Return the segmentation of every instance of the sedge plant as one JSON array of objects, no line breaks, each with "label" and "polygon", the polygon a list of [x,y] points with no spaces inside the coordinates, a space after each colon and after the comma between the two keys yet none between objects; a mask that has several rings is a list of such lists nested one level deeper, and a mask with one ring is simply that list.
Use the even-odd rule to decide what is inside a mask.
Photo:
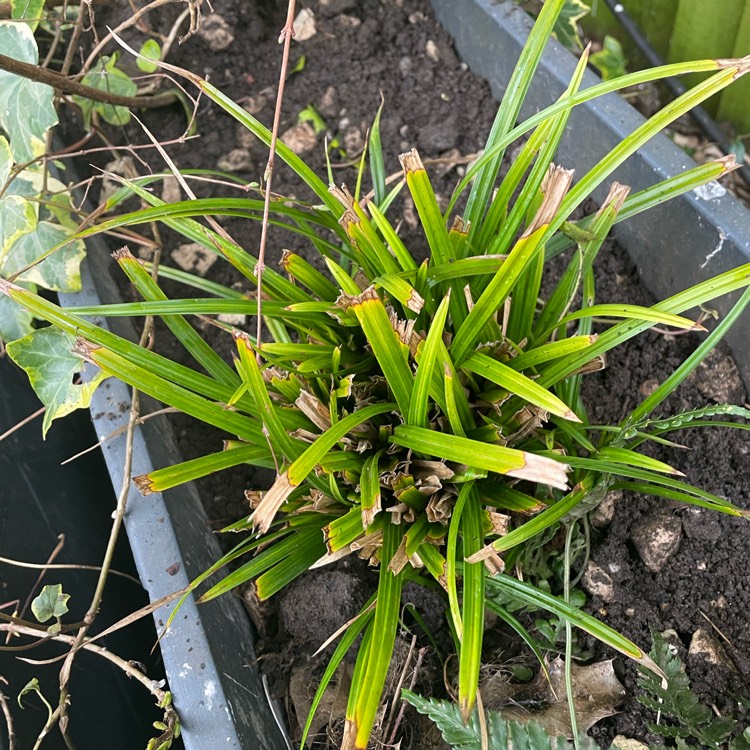
[{"label": "sedge plant", "polygon": [[[597,304],[593,264],[613,224],[708,182],[735,168],[730,158],[704,164],[634,195],[615,182],[597,212],[573,223],[570,216],[624,160],[671,122],[748,71],[749,60],[708,60],[664,66],[580,89],[587,58],[584,52],[568,88],[556,103],[516,126],[520,108],[563,1],[547,0],[504,95],[483,154],[461,180],[445,213],[441,212],[423,162],[416,150],[400,155],[403,179],[389,190],[376,116],[369,140],[371,194],[362,197],[364,162],[354,191],[325,183],[282,142],[276,153],[313,192],[315,202],[271,200],[269,221],[326,262],[327,275],[300,252],[285,251],[280,270],[264,269],[262,294],[245,294],[161,265],[157,278],[181,281],[203,292],[198,299],[168,299],[148,265],[123,248],[114,257],[145,301],[65,310],[10,281],[0,281],[0,291],[54,327],[75,357],[228,434],[222,451],[135,478],[142,493],[158,492],[229,467],[252,465],[276,470],[273,486],[250,494],[254,511],[228,530],[253,531],[195,582],[195,587],[230,562],[235,569],[201,595],[204,602],[251,580],[260,599],[268,599],[305,571],[354,554],[377,568],[378,590],[341,636],[313,703],[314,712],[337,666],[362,633],[348,701],[343,748],[365,748],[373,731],[397,632],[404,582],[431,582],[443,591],[458,655],[457,697],[460,713],[467,721],[476,707],[485,611],[488,604],[530,640],[519,621],[492,601],[496,593],[544,610],[594,635],[647,668],[659,669],[638,646],[567,602],[505,572],[505,558],[562,524],[572,524],[617,486],[743,517],[748,514],[726,499],[687,484],[675,469],[638,451],[640,445],[688,425],[731,424],[724,416],[748,417],[744,409],[726,404],[665,418],[654,411],[705,357],[750,302],[750,264],[722,274],[648,308],[625,304]],[[657,324],[702,331],[684,312],[738,289],[740,299],[686,362],[619,425],[591,426],[581,394],[581,378],[603,367],[606,352]],[[553,160],[573,106],[635,83],[694,72],[711,75],[637,128],[579,180]],[[226,215],[261,221],[264,200],[246,196],[165,203],[149,189],[155,175],[128,181],[107,203],[110,210],[135,193],[148,207],[112,217],[78,233],[77,238],[157,221],[223,257],[254,285],[257,260],[205,218]],[[196,362],[189,368],[128,341],[89,321],[92,316],[159,315]],[[261,312],[267,341],[227,326],[236,353],[230,365],[203,341],[187,316]],[[387,214],[404,185],[414,201],[428,248],[426,260],[417,262]],[[185,77],[268,145],[270,130],[213,86],[190,72],[164,65]],[[539,300],[547,258],[568,252],[568,264],[553,292]],[[527,133],[528,138],[502,181],[497,178],[506,147]],[[34,334],[7,347],[22,365],[35,348]]]}]

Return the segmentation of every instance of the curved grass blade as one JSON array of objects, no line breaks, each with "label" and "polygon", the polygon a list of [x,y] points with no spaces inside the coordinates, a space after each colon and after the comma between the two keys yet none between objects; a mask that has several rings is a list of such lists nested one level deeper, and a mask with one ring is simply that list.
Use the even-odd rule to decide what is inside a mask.
[{"label": "curved grass blade", "polygon": [[546,593],[535,587],[505,574],[500,574],[487,579],[487,587],[517,598],[537,608],[543,608],[593,636],[661,677],[664,676],[660,669],[646,653],[633,642],[595,618],[558,598]]},{"label": "curved grass blade", "polygon": [[530,520],[476,552],[466,559],[470,562],[479,562],[501,552],[506,551],[538,535],[558,522],[566,516],[585,500],[594,485],[591,477],[587,477],[576,485],[570,493],[553,505],[549,506],[542,512]]}]

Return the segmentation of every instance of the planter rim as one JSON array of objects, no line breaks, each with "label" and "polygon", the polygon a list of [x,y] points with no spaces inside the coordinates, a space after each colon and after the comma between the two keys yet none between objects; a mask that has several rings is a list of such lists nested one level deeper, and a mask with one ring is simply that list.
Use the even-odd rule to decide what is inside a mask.
[{"label": "planter rim", "polygon": [[[642,282],[660,300],[716,275],[750,261],[750,211],[716,182],[668,202],[615,226],[614,235],[635,262]],[[430,0],[438,21],[453,38],[458,53],[473,72],[489,82],[495,99],[501,99],[513,68],[533,24],[532,19],[511,0]],[[646,120],[642,115],[616,92],[574,107],[557,157],[563,165],[575,167],[579,175],[596,165],[603,156]],[[640,190],[695,166],[695,162],[661,133],[623,163],[593,195],[600,203],[613,179]],[[549,41],[520,115],[523,120],[555,101],[568,86],[578,59],[554,39]],[[743,314],[726,337],[746,386],[750,391],[750,314]],[[723,317],[739,296],[740,291],[711,302]],[[601,82],[597,75],[587,70],[580,88],[584,89]]]}]

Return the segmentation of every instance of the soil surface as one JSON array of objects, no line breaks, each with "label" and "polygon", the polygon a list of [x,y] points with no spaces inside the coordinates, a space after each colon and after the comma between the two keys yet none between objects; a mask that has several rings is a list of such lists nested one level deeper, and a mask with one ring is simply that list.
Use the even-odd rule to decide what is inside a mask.
[{"label": "soil surface", "polygon": [[[356,163],[382,94],[385,101],[381,126],[387,173],[399,171],[396,155],[416,145],[424,159],[440,158],[444,161],[428,168],[440,201],[449,195],[462,170],[462,158],[481,148],[496,110],[487,86],[463,66],[425,0],[310,0],[303,5],[314,12],[315,35],[292,46],[291,67],[302,68],[288,77],[281,130],[320,175],[325,175],[324,135],[338,142],[331,155],[336,182],[356,182]],[[615,499],[611,519],[601,510],[591,530],[590,558],[611,577],[612,589],[605,598],[589,596],[586,609],[648,649],[652,630],[673,629],[686,649],[698,628],[722,633],[728,666],[715,666],[699,655],[688,658],[688,672],[699,695],[721,713],[742,718],[737,696],[750,697],[750,626],[750,552],[745,521],[662,500],[627,493]],[[295,714],[303,721],[307,690],[324,662],[309,657],[326,638],[355,614],[374,588],[377,578],[356,561],[343,561],[334,567],[310,573],[262,608],[247,591],[245,597],[258,630],[262,664],[275,693],[286,700],[296,734]],[[204,29],[212,29],[174,48],[168,60],[204,76],[271,126],[281,52],[276,40],[284,19],[285,4],[220,0],[213,7],[225,24],[212,17]],[[687,357],[700,340],[699,335],[669,336],[648,332],[610,355],[606,370],[585,377],[585,392],[592,423],[614,424]],[[652,453],[683,471],[690,482],[747,507],[750,442],[747,432],[710,429],[676,433],[675,441],[689,445],[689,450],[661,447]],[[249,183],[262,176],[268,153],[217,107],[202,98],[197,109],[197,137],[166,148],[181,170],[221,167]],[[713,403],[746,401],[744,388],[725,350],[721,348],[658,412],[664,415]],[[247,513],[243,490],[268,488],[270,472],[228,471],[198,482],[211,523],[218,528]],[[613,243],[603,248],[598,270],[598,300],[652,304],[631,263]],[[615,664],[629,695],[618,715],[599,722],[591,732],[605,747],[616,734],[652,741],[646,726],[655,716],[635,701],[635,668],[619,657]],[[179,415],[173,421],[185,459],[220,449],[223,435]],[[442,616],[442,598],[416,586],[407,593],[445,656],[452,648]],[[637,547],[653,528],[669,530],[679,546],[655,570],[647,568]],[[178,108],[144,114],[144,124],[162,141],[180,138],[185,128],[185,114]],[[500,627],[489,622],[487,658],[534,662]],[[445,696],[439,662],[430,646],[414,689]],[[403,747],[440,747],[426,722],[414,716],[404,724]],[[425,242],[415,228],[414,207],[408,199],[396,205],[403,218],[403,237],[418,256]],[[260,228],[248,221],[226,220],[221,223],[244,248],[256,250]],[[403,621],[414,631],[400,634],[401,666],[412,642],[416,651],[431,645],[408,612]],[[250,284],[218,261],[204,273],[208,279],[247,290]],[[273,188],[283,194],[309,198],[283,165],[278,165]],[[163,160],[152,150],[133,152],[133,166],[140,172],[164,170]],[[306,253],[292,235],[271,231],[270,262],[276,263],[284,246]],[[119,143],[144,144],[149,139],[135,123],[109,135]],[[312,104],[325,122],[325,134],[298,123],[300,113]],[[182,362],[186,357],[160,326],[156,344],[162,352]],[[153,28],[168,30],[177,11],[169,6],[148,17]],[[230,337],[204,326],[213,347],[229,357]],[[597,659],[613,656],[591,639],[580,638],[579,645]],[[165,230],[164,262],[182,242]],[[105,6],[98,21],[114,26],[119,10]],[[204,196],[224,194],[222,186],[205,184],[195,190]],[[318,726],[320,748],[339,730]],[[330,715],[341,716],[341,701],[331,700]],[[166,292],[190,296],[190,292],[165,283]],[[68,120],[66,139],[74,140],[77,126]]]}]

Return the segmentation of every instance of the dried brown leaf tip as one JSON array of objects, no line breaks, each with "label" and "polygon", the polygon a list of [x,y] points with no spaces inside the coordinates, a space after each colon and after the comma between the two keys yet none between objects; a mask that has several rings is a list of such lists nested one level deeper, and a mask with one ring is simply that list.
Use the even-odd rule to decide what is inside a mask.
[{"label": "dried brown leaf tip", "polygon": [[615,181],[611,186],[608,194],[598,212],[600,214],[607,209],[612,209],[615,213],[619,213],[632,188],[628,186]]},{"label": "dried brown leaf tip", "polygon": [[322,432],[328,430],[331,426],[330,410],[318,398],[306,390],[302,390],[294,404],[309,418]]},{"label": "dried brown leaf tip", "polygon": [[349,224],[360,224],[360,219],[355,209],[355,200],[344,184],[340,186],[332,185],[329,188],[329,192],[336,197],[345,209],[344,213],[339,220],[339,224],[348,232]]},{"label": "dried brown leaf tip", "polygon": [[150,495],[154,492],[153,488],[153,484],[149,474],[140,475],[133,478],[133,481],[140,493],[144,496]]},{"label": "dried brown leaf tip", "polygon": [[425,168],[417,150],[412,148],[411,150],[400,155],[399,156],[399,161],[404,171],[405,176],[418,171],[424,171]]},{"label": "dried brown leaf tip", "polygon": [[523,234],[522,238],[528,237],[542,227],[550,223],[556,214],[568,191],[571,186],[574,170],[568,170],[556,165],[551,165],[543,181],[541,188],[544,195],[542,202],[535,216]]},{"label": "dried brown leaf tip", "polygon": [[251,517],[253,525],[261,534],[265,534],[273,521],[274,517],[289,495],[295,487],[289,479],[287,472],[285,472],[277,478],[270,490],[266,493]]}]

